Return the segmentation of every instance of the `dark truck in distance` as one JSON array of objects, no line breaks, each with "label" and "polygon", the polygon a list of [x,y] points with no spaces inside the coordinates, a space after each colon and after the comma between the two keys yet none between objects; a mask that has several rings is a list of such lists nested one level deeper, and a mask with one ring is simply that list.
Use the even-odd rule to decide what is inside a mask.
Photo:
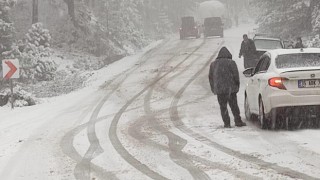
[{"label": "dark truck in distance", "polygon": [[211,36],[218,36],[223,37],[224,35],[223,31],[224,25],[220,17],[209,17],[204,19],[204,26],[203,24],[204,30],[204,36],[205,38]]},{"label": "dark truck in distance", "polygon": [[194,19],[194,17],[190,16],[186,16],[188,17],[182,17],[181,20],[180,34],[180,38],[181,40],[187,37],[191,37],[200,38],[200,33],[199,28]]}]

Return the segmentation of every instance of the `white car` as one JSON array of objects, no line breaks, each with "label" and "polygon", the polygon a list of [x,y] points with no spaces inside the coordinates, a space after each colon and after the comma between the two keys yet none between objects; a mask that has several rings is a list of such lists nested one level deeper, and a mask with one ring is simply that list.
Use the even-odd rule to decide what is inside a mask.
[{"label": "white car", "polygon": [[268,128],[275,129],[284,126],[288,127],[291,125],[295,125],[300,126],[304,123],[315,123],[314,125],[319,126],[320,112],[320,48],[307,48],[305,49],[281,49],[271,50],[262,55],[256,67],[247,69],[242,73],[249,78],[247,84],[245,92],[245,113],[247,120],[251,120],[255,117],[258,117],[262,129]]}]

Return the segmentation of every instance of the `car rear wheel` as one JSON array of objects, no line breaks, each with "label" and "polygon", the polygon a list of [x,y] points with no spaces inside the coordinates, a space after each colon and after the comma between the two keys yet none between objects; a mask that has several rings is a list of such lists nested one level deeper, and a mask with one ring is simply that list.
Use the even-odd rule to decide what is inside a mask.
[{"label": "car rear wheel", "polygon": [[259,104],[259,115],[258,117],[260,124],[261,129],[267,129],[268,126],[266,116],[265,118],[264,107],[263,102],[261,98],[260,97]]}]

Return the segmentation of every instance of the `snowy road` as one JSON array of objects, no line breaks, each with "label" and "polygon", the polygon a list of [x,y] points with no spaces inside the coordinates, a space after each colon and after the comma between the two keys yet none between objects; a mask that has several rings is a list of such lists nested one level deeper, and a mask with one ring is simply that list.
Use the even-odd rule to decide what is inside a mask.
[{"label": "snowy road", "polygon": [[[181,41],[174,37],[163,41],[144,53],[114,63],[96,73],[89,88],[55,99],[37,106],[12,110],[1,108],[0,133],[0,180],[35,179],[77,179],[81,180],[98,179],[179,179],[183,180],[190,179],[320,179],[320,130],[280,131],[262,131],[253,122],[247,122],[248,127],[224,129],[216,97],[211,94],[208,79],[209,65],[216,55],[220,47],[225,46],[230,49],[238,65],[240,73],[243,69],[242,60],[236,59],[243,34],[250,30],[244,26],[239,28],[225,31],[225,38],[191,39]],[[238,97],[243,119],[243,91],[246,79],[241,75],[241,88]]]}]

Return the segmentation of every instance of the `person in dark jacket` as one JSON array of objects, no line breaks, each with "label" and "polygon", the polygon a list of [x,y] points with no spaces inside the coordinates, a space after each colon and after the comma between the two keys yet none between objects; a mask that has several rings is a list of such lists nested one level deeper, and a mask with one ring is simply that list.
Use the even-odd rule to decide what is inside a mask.
[{"label": "person in dark jacket", "polygon": [[238,69],[236,63],[232,60],[232,56],[226,47],[222,47],[215,61],[211,63],[209,74],[209,80],[212,92],[218,96],[218,101],[220,106],[221,114],[222,118],[224,122],[224,127],[230,128],[230,119],[227,107],[228,102],[234,117],[235,125],[239,127],[247,125],[241,121],[240,112],[237,101],[237,94],[239,90],[240,82]]},{"label": "person in dark jacket", "polygon": [[303,45],[301,37],[297,37],[297,43],[295,44],[295,48],[304,48],[304,45]]},{"label": "person in dark jacket", "polygon": [[242,40],[239,56],[239,58],[244,57],[244,68],[246,69],[251,67],[255,67],[257,63],[258,58],[257,57],[256,47],[253,40],[248,38],[247,34],[244,34],[243,37],[243,42]]}]

